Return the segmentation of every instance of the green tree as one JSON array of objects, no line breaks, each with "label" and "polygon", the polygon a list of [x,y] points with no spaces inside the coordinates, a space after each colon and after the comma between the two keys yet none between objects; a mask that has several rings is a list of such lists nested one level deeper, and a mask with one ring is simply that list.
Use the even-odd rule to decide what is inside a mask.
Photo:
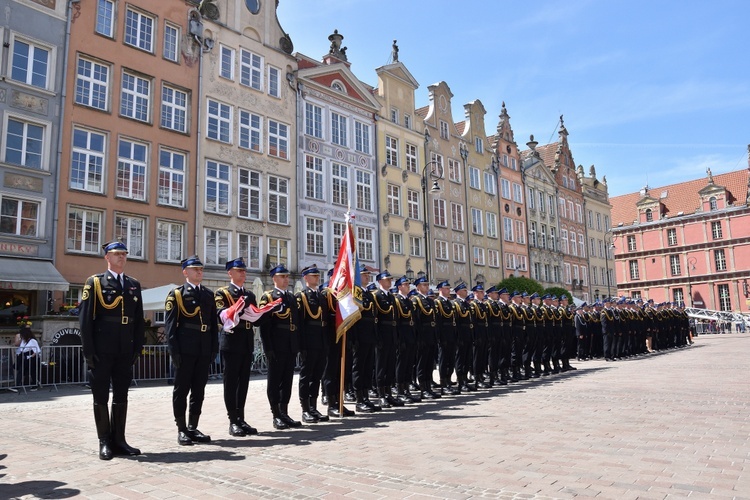
[{"label": "green tree", "polygon": [[541,295],[544,291],[544,290],[541,284],[535,280],[521,276],[519,277],[511,276],[501,281],[497,286],[500,288],[505,288],[512,293],[513,291],[526,292],[530,294],[535,292]]}]

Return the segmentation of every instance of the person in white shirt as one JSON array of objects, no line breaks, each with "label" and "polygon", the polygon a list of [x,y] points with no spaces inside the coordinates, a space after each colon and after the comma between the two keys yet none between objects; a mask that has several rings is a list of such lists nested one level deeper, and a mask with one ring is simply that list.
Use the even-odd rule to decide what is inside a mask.
[{"label": "person in white shirt", "polygon": [[[25,324],[20,327],[16,342],[16,384],[19,388],[25,385],[30,385],[32,391],[37,390],[37,375],[41,350],[38,342],[35,338],[30,325]],[[28,380],[28,384],[24,383]]]}]

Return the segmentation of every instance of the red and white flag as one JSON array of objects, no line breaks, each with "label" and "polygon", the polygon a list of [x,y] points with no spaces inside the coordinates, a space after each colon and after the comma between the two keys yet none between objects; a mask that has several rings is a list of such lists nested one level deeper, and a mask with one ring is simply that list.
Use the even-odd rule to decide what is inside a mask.
[{"label": "red and white flag", "polygon": [[[222,321],[224,330],[229,332],[242,320],[253,322],[257,321],[261,316],[275,308],[282,301],[281,297],[272,302],[266,304],[260,308],[252,304],[250,304],[245,308],[245,297],[242,296],[231,306],[220,313],[220,317]],[[245,309],[241,314],[244,307]]]},{"label": "red and white flag", "polygon": [[360,295],[361,291],[361,285],[359,269],[359,263],[356,253],[356,246],[351,218],[347,212],[347,226],[342,239],[339,253],[329,285],[337,300],[338,306],[336,310],[336,338],[337,342],[352,325],[361,318],[362,299]]}]

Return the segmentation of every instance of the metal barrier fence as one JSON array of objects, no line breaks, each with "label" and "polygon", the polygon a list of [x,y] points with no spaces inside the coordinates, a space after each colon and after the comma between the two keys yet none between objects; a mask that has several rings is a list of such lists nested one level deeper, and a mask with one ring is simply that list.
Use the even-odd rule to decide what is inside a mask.
[{"label": "metal barrier fence", "polygon": [[[88,368],[82,352],[82,346],[42,346],[41,355],[26,362],[24,355],[19,358],[16,354],[16,347],[0,347],[0,389],[7,389],[25,392],[43,386],[51,386],[88,383]],[[174,372],[166,345],[146,345],[133,368],[133,380],[135,384],[142,381],[169,381],[173,378]],[[252,372],[263,374],[267,372],[266,358],[258,341],[253,356]],[[221,379],[223,372],[223,365],[219,354],[209,366],[209,379]]]}]

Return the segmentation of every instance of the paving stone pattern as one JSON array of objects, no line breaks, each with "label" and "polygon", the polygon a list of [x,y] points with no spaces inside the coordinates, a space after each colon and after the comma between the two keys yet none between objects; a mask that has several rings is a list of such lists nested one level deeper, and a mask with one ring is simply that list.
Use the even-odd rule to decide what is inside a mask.
[{"label": "paving stone pattern", "polygon": [[[171,411],[171,387],[164,385],[143,386],[131,389],[127,440],[145,453],[138,457],[99,461],[90,392],[82,387],[63,387],[26,394],[0,393],[0,498],[67,498],[77,496],[94,499],[187,498],[411,498],[565,498],[656,499],[675,498],[750,499],[750,386],[747,379],[750,366],[750,334],[700,335],[692,347],[616,362],[592,361],[575,363],[577,371],[436,401],[284,431],[273,430],[265,392],[265,379],[252,380],[246,419],[261,431],[258,437],[233,438],[228,435],[220,381],[209,383],[200,429],[214,438],[212,444],[178,447]],[[295,387],[290,414],[299,419]]]}]

